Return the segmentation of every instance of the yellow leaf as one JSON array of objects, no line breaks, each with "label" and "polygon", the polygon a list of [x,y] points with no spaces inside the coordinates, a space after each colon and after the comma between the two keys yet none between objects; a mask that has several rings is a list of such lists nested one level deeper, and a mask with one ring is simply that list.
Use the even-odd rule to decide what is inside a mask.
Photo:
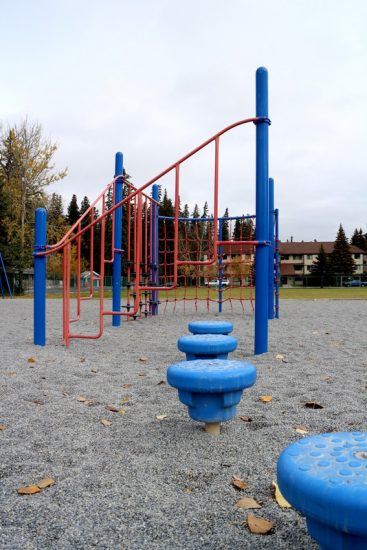
[{"label": "yellow leaf", "polygon": [[22,487],[18,489],[17,488],[17,493],[21,495],[28,495],[35,494],[41,492],[41,489],[36,485],[31,485],[29,486]]},{"label": "yellow leaf", "polygon": [[106,427],[108,427],[112,425],[112,422],[106,419],[102,419],[101,418],[100,423]]},{"label": "yellow leaf", "polygon": [[130,397],[126,396],[122,398],[121,403],[123,404],[129,402],[129,398]]},{"label": "yellow leaf", "polygon": [[296,426],[295,429],[296,432],[301,435],[307,435],[309,433],[306,427],[302,425],[298,426]]},{"label": "yellow leaf", "polygon": [[36,361],[33,357],[29,357],[27,361],[29,363],[35,363]]},{"label": "yellow leaf", "polygon": [[45,478],[41,480],[35,484],[41,489],[43,489],[51,486],[55,484],[55,480],[51,478]]},{"label": "yellow leaf", "polygon": [[238,508],[250,509],[254,509],[261,508],[261,506],[255,499],[248,497],[244,497],[236,502],[235,505]]},{"label": "yellow leaf", "polygon": [[263,395],[262,397],[261,395],[259,399],[263,402],[268,402],[272,401],[273,397],[270,395]]},{"label": "yellow leaf", "polygon": [[277,354],[276,357],[277,360],[282,360],[284,359],[284,355],[281,354]]},{"label": "yellow leaf", "polygon": [[122,408],[117,411],[119,413],[117,414],[124,415],[126,413],[126,409]]},{"label": "yellow leaf", "polygon": [[262,518],[257,517],[253,515],[248,515],[247,520],[248,525],[250,532],[256,534],[267,534],[274,526],[273,522],[271,522]]},{"label": "yellow leaf", "polygon": [[86,402],[87,400],[84,396],[78,395],[76,398],[77,401],[82,402]]},{"label": "yellow leaf", "polygon": [[168,415],[162,414],[164,415],[158,415],[155,417],[159,420],[162,420],[168,417],[166,416]]},{"label": "yellow leaf", "polygon": [[243,490],[247,488],[248,486],[249,485],[240,478],[236,476],[233,476],[231,484],[238,490]]},{"label": "yellow leaf", "polygon": [[274,489],[274,493],[275,499],[279,506],[283,508],[289,508],[293,507],[288,503],[281,493],[277,484],[273,479],[272,484],[272,485]]}]

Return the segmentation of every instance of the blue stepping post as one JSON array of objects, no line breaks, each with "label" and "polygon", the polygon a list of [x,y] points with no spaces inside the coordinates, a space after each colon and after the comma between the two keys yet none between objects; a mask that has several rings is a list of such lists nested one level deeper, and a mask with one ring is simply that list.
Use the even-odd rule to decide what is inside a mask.
[{"label": "blue stepping post", "polygon": [[201,360],[187,361],[171,365],[167,371],[167,380],[170,385],[178,389],[179,400],[188,407],[189,416],[193,419],[205,423],[205,430],[212,435],[219,435],[221,422],[228,421],[236,415],[236,406],[240,401],[244,389],[253,385],[256,380],[256,369],[252,364],[240,361],[214,359],[212,360]]},{"label": "blue stepping post", "polygon": [[207,320],[205,321],[193,321],[189,323],[188,327],[190,332],[194,334],[220,334],[227,335],[233,331],[233,324],[228,321]]},{"label": "blue stepping post", "polygon": [[228,359],[228,353],[234,351],[237,347],[237,339],[231,336],[219,334],[198,334],[196,335],[191,335],[183,336],[178,339],[178,349],[186,354],[186,360],[205,359]]},{"label": "blue stepping post", "polygon": [[277,468],[278,485],[284,497],[297,509],[306,516],[309,534],[318,542],[322,550],[367,550],[367,432],[341,432],[339,433],[328,433],[304,438],[288,446],[280,455]]}]

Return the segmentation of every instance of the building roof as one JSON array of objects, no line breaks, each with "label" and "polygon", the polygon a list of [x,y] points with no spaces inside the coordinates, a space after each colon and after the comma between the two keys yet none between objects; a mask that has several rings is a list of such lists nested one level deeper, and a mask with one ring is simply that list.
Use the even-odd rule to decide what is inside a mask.
[{"label": "building roof", "polygon": [[[334,241],[314,241],[310,242],[279,242],[279,253],[283,255],[286,254],[318,254],[322,245],[326,253],[329,254],[333,252],[334,246]],[[349,245],[351,253],[366,253],[358,247],[353,245]]]}]

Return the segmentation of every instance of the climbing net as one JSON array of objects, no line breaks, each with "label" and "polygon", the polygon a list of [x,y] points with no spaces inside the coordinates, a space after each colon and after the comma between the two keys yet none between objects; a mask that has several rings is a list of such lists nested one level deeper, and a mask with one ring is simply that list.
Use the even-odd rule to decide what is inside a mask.
[{"label": "climbing net", "polygon": [[[178,285],[170,291],[174,278],[174,218],[161,216],[159,220],[159,271],[159,286],[167,288],[159,293],[159,303],[164,305],[163,312],[171,304],[174,310],[178,302],[183,302],[184,308],[186,303],[190,302],[194,304],[196,312],[202,304],[209,311],[214,308],[221,312],[224,303],[232,308],[233,302],[238,301],[244,311],[245,303],[249,303],[253,310],[254,304],[254,266],[255,244],[251,244],[254,232],[254,216],[219,218],[219,226],[218,239],[222,244],[218,246],[217,254],[214,249],[214,231],[213,218],[179,218],[178,260],[182,262],[178,270]],[[214,262],[210,265],[204,265],[210,258],[214,258]]]}]

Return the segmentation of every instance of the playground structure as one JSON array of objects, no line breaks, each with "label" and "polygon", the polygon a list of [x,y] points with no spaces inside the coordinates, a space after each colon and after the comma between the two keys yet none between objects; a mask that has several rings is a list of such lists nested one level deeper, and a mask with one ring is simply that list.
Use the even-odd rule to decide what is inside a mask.
[{"label": "playground structure", "polygon": [[[34,262],[35,266],[34,301],[34,344],[46,345],[46,257],[51,254],[62,253],[63,293],[63,338],[67,347],[72,339],[96,339],[103,335],[104,316],[111,315],[113,326],[118,327],[122,317],[132,318],[159,314],[159,303],[182,300],[200,300],[202,296],[201,285],[207,285],[205,299],[208,307],[212,301],[217,302],[220,313],[224,302],[238,299],[242,302],[248,297],[253,305],[253,251],[256,258],[255,285],[256,289],[255,312],[255,354],[266,352],[268,345],[268,320],[279,316],[278,292],[274,298],[279,278],[277,246],[278,238],[278,211],[274,209],[274,184],[268,173],[268,74],[266,69],[260,67],[256,73],[256,116],[232,124],[219,132],[140,187],[135,187],[123,174],[123,153],[116,153],[114,178],[75,224],[57,244],[48,246],[46,240],[46,212],[43,208],[36,211]],[[230,130],[252,122],[256,127],[256,216],[223,218],[218,217],[219,163],[220,138]],[[180,189],[180,169],[185,162],[210,144],[214,144],[213,217],[201,219],[182,218],[179,211]],[[93,299],[94,292],[95,250],[99,247],[99,319],[97,332],[93,334],[81,334],[71,329],[81,318],[83,301]],[[174,198],[174,216],[159,216],[158,182],[169,173],[173,174],[175,183]],[[256,235],[240,236],[238,240],[223,239],[223,225],[238,219],[256,220]],[[82,252],[86,248],[89,256],[89,295],[85,296],[81,288]],[[112,308],[105,307],[104,284],[105,267],[108,263],[112,266]],[[71,316],[71,290],[70,285],[71,265],[74,261],[77,274],[76,305],[75,316]],[[224,261],[224,255],[236,249],[240,264],[235,274],[230,263]],[[121,280],[122,268],[127,277],[126,302],[121,303]],[[211,290],[208,285],[213,277],[213,265],[218,288]],[[127,250],[122,250],[122,231],[126,232]]]},{"label": "playground structure", "polygon": [[12,294],[8,278],[7,273],[3,259],[1,252],[0,253],[0,288],[3,300],[5,297],[5,293],[4,288],[5,286],[7,290],[10,297],[11,298],[12,298]]}]

